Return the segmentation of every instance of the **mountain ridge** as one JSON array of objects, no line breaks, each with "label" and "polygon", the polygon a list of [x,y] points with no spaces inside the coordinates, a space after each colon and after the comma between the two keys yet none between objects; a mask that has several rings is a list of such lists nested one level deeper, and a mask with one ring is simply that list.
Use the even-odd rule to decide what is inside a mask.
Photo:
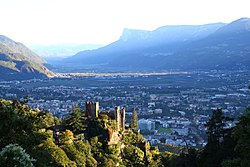
[{"label": "mountain ridge", "polygon": [[29,49],[24,45],[22,43],[16,42],[5,36],[1,35],[0,36],[0,70],[1,76],[0,80],[26,79],[37,78],[43,78],[50,77],[54,76],[54,73],[47,69],[44,65],[48,64],[47,63],[46,61]]},{"label": "mountain ridge", "polygon": [[[145,31],[125,29],[119,40],[96,50],[79,52],[75,55],[64,60],[63,63],[69,64],[73,64],[76,66],[85,68],[86,67],[100,70],[111,69],[130,71],[144,71],[179,70],[212,69],[231,68],[240,68],[240,64],[248,67],[246,63],[239,61],[234,62],[238,51],[245,61],[249,63],[247,55],[250,49],[247,46],[250,42],[248,27],[250,18],[242,18],[227,24],[221,23],[217,23],[201,25],[168,26],[164,26],[152,31]],[[210,60],[214,60],[214,66],[213,64]],[[206,64],[208,64],[208,68],[206,68]]]}]

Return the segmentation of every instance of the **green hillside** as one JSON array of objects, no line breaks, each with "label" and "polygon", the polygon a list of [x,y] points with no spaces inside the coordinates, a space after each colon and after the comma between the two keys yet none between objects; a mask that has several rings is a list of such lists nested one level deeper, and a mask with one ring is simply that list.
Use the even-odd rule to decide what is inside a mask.
[{"label": "green hillside", "polygon": [[23,79],[38,78],[51,77],[55,75],[43,65],[47,63],[47,62],[30,50],[27,47],[20,43],[18,43],[4,36],[0,35],[0,71],[1,77],[0,79]]}]

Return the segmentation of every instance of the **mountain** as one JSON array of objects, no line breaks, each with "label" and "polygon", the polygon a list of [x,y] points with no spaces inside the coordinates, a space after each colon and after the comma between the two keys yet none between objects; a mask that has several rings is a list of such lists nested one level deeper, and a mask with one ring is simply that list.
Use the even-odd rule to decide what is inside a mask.
[{"label": "mountain", "polygon": [[29,45],[29,48],[42,57],[46,59],[48,58],[55,57],[53,58],[63,57],[63,58],[71,56],[81,51],[86,50],[91,50],[103,47],[103,45],[99,44],[79,44],[67,43],[65,43],[63,44],[44,45],[36,44]]},{"label": "mountain", "polygon": [[50,77],[54,75],[53,72],[49,71],[44,65],[48,63],[42,58],[33,52],[24,45],[20,43],[14,41],[5,36],[1,35],[0,36],[0,73],[1,75],[0,80],[24,79],[39,78]]},{"label": "mountain", "polygon": [[120,71],[152,71],[177,70],[215,69],[234,69],[249,68],[250,35],[249,18],[243,18],[228,24],[220,23],[201,25],[191,25],[169,26],[161,27],[153,31],[135,30],[125,29],[120,39],[104,47],[90,51],[84,51],[80,52],[75,55],[64,60],[61,64],[70,67],[75,66],[73,67],[80,69],[91,69],[111,71],[115,70]]},{"label": "mountain", "polygon": [[[182,49],[178,50],[172,58],[178,66],[174,66],[177,68],[192,69],[250,69],[250,18],[242,18],[226,25],[222,27],[208,37],[193,42],[188,45],[185,45]],[[161,66],[170,66],[167,62]]]}]

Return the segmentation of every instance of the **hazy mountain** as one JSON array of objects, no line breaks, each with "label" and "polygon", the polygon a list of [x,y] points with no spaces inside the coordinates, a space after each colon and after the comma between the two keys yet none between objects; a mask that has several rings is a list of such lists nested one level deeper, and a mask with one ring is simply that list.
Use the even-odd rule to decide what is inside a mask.
[{"label": "hazy mountain", "polygon": [[226,25],[222,23],[214,23],[216,24],[198,25],[194,26],[190,25],[176,26],[167,26],[161,27],[153,31],[137,30],[125,29],[119,40],[104,47],[95,50],[89,51],[84,51],[80,52],[73,56],[69,58],[65,59],[64,63],[70,66],[70,64],[74,64],[75,67],[81,67],[86,68],[96,66],[96,68],[115,68],[118,70],[120,69],[117,68],[133,70],[143,69],[141,70],[154,69],[158,69],[158,64],[163,63],[158,61],[162,56],[171,55],[177,51],[183,46],[190,43],[204,38],[209,36],[222,27]]},{"label": "hazy mountain", "polygon": [[145,70],[168,70],[172,69],[177,70],[190,70],[205,69],[209,70],[214,69],[250,69],[250,19],[244,18],[235,21],[231,23],[225,25],[213,32],[206,36],[199,38],[194,39],[188,38],[189,41],[181,42],[174,42],[158,44],[158,46],[152,47],[144,50],[140,52],[131,52],[130,54],[122,56],[112,60],[109,64],[109,66],[119,68],[117,67],[121,67],[130,69]]},{"label": "hazy mountain", "polygon": [[85,50],[91,50],[99,48],[103,46],[104,45],[98,44],[78,44],[67,43],[63,44],[59,44],[47,45],[43,45],[35,44],[29,45],[29,48],[39,55],[45,58],[56,57],[68,57],[74,55],[79,52]]},{"label": "hazy mountain", "polygon": [[205,37],[214,32],[218,29],[225,25],[224,23],[216,23],[212,24],[200,25],[195,26],[191,25],[168,26],[164,26],[157,29],[153,31],[135,30],[128,29],[124,29],[124,31],[120,39],[122,41],[136,41],[140,40],[152,45],[157,45],[160,43],[167,43],[182,42],[194,40],[199,39]]},{"label": "hazy mountain", "polygon": [[[184,69],[250,69],[250,18],[242,18],[224,26],[219,29],[215,32],[209,36],[200,40],[195,41],[189,44],[184,46],[173,54],[171,57],[163,59],[165,60],[161,67],[168,67]],[[172,62],[169,60],[173,60]]]},{"label": "hazy mountain", "polygon": [[1,75],[0,80],[9,79],[21,79],[38,78],[49,77],[55,75],[50,71],[43,65],[47,62],[22,44],[14,41],[2,35],[0,35],[0,73]]}]

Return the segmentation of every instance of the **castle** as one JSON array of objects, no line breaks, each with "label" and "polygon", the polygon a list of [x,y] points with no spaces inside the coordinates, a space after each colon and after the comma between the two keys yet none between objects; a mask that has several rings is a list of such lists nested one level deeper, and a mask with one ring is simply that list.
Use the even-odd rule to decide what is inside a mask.
[{"label": "castle", "polygon": [[[111,117],[109,118],[113,118],[116,123],[117,129],[120,130],[124,131],[125,129],[125,108],[120,109],[119,105],[118,107],[117,105],[114,110],[115,111],[109,111],[108,114]],[[98,115],[103,113],[107,113],[108,112],[100,111],[99,110],[99,102],[86,102],[86,114],[88,118],[93,119],[98,118]]]},{"label": "castle", "polygon": [[98,117],[99,109],[99,102],[86,102],[86,113],[87,117],[93,119]]},{"label": "castle", "polygon": [[122,108],[121,111],[119,106],[116,106],[114,112],[115,120],[117,124],[117,129],[122,129],[123,132],[125,129],[125,108]]}]

